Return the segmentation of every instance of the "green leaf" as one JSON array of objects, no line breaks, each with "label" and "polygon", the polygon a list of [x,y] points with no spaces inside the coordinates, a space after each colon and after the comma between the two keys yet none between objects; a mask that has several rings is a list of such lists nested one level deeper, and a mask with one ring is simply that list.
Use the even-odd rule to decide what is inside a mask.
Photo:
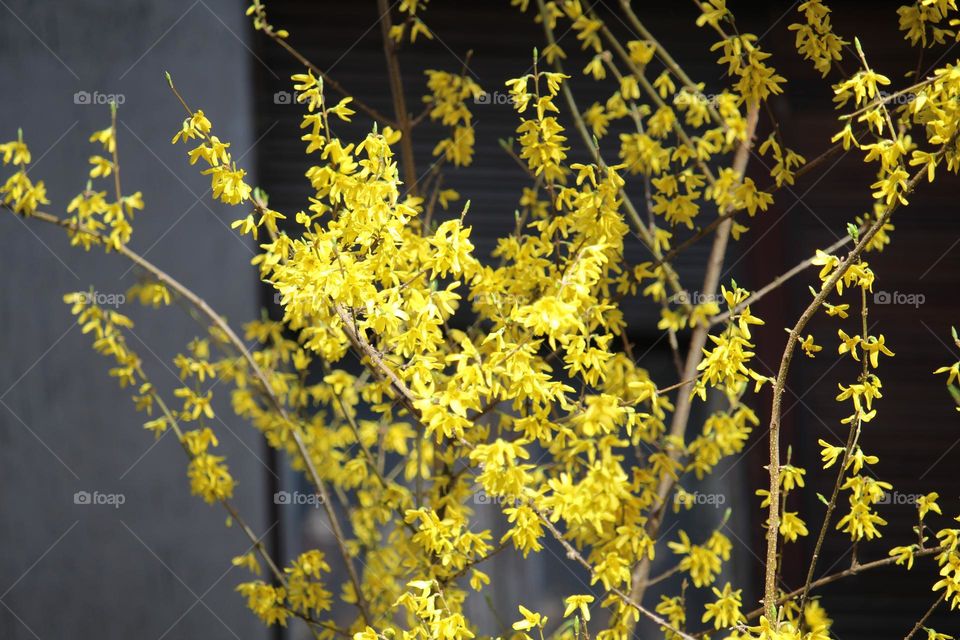
[{"label": "green leaf", "polygon": [[957,404],[960,405],[960,389],[956,385],[950,384],[948,388],[952,397]]},{"label": "green leaf", "polygon": [[855,241],[859,241],[859,236],[860,230],[858,226],[851,222],[847,226],[847,231],[850,236]]}]

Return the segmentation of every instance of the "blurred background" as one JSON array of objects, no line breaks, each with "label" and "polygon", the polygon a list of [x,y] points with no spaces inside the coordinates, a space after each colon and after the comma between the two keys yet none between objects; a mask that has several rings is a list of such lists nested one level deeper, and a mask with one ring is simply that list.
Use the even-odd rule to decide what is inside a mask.
[{"label": "blurred background", "polygon": [[[0,638],[31,638],[299,638],[303,629],[264,631],[232,589],[244,574],[229,561],[249,547],[241,533],[225,529],[223,513],[190,496],[181,453],[173,437],[152,440],[126,391],[119,389],[60,299],[70,290],[122,295],[139,275],[115,256],[71,248],[62,232],[6,215],[0,225]],[[109,126],[109,98],[119,103],[119,145],[125,190],[142,190],[148,208],[137,217],[131,246],[196,291],[236,327],[274,302],[249,265],[255,248],[228,227],[239,214],[211,200],[208,179],[187,164],[184,150],[169,144],[184,114],[163,79],[168,70],[191,108],[202,108],[238,159],[280,212],[298,211],[310,196],[299,128],[302,108],[291,101],[290,75],[301,70],[287,53],[251,30],[241,2],[222,0],[33,1],[0,0],[0,139],[13,139],[21,126],[35,158],[30,177],[47,182],[52,212],[59,213],[86,182],[90,132]],[[865,450],[881,458],[869,471],[897,488],[880,513],[889,521],[882,540],[857,552],[861,562],[883,557],[886,549],[912,541],[915,510],[908,496],[937,489],[946,516],[960,510],[960,438],[956,410],[934,369],[960,359],[949,337],[951,324],[960,324],[960,226],[956,196],[960,178],[944,176],[896,215],[893,245],[869,259],[879,278],[869,320],[898,356],[880,368],[885,390],[878,417],[865,432]],[[778,191],[774,207],[752,220],[751,231],[729,249],[724,279],[757,289],[845,233],[846,224],[869,209],[872,175],[855,152],[835,155],[792,187]],[[424,18],[436,37],[405,49],[400,62],[411,112],[421,112],[426,68],[468,73],[493,97],[507,79],[528,72],[534,46],[544,47],[541,28],[504,1],[433,0]],[[269,0],[270,22],[291,32],[290,42],[357,96],[386,114],[391,112],[375,1]],[[281,559],[307,548],[335,549],[321,509],[276,503],[275,492],[307,489],[263,444],[248,425],[231,421],[221,394],[216,429],[238,485],[236,506]],[[857,374],[827,347],[815,361],[797,357],[785,400],[784,436],[795,464],[808,468],[805,513],[812,535],[786,547],[783,582],[790,588],[801,586],[823,509],[813,492],[830,493],[834,475],[820,472],[818,439],[844,440],[835,386]],[[731,2],[740,30],[755,33],[788,84],[771,105],[788,146],[811,160],[825,150],[838,127],[829,84],[796,54],[787,25],[796,20],[798,2]],[[724,569],[750,609],[760,596],[764,547],[757,489],[765,486],[766,398],[747,452],[702,486],[684,482],[685,488],[724,496],[724,504],[683,515],[685,529],[708,532],[733,513],[722,529],[734,544],[733,561]],[[512,135],[518,120],[509,103],[494,99],[473,106],[478,139],[473,167],[445,172],[444,183],[472,201],[469,218],[479,256],[488,256],[502,230],[510,228],[526,178],[497,142]],[[822,590],[839,640],[903,636],[929,605],[933,563],[919,559],[915,571],[881,570]],[[522,563],[506,551],[486,565],[495,585],[489,599],[469,603],[485,632],[497,634],[515,618],[517,601],[557,617],[565,594],[592,592],[588,578],[552,547]],[[897,29],[896,2],[830,2],[836,32],[850,40],[857,33],[873,66],[902,87],[918,60]],[[709,95],[727,82],[709,47],[715,37],[694,26],[694,3],[634,3],[650,28]],[[156,313],[129,303],[121,310],[135,320],[135,347],[155,382],[167,391],[177,384],[171,358],[203,330],[176,306]],[[810,270],[753,307],[768,324],[757,332],[758,368],[776,370],[786,333],[808,301]],[[636,358],[665,386],[675,380],[669,345],[655,328],[658,308],[640,299],[624,301]],[[572,32],[558,31],[581,110],[611,92],[578,73],[586,63]],[[840,535],[828,537],[818,576],[850,566],[852,548]],[[418,171],[426,176],[441,130],[424,123],[414,134]],[[700,283],[709,240],[683,253],[679,266],[683,282]],[[921,75],[960,56],[949,43],[920,61]],[[618,35],[633,38],[611,2],[595,5]],[[360,114],[341,133],[347,140],[363,136],[372,124]],[[821,344],[830,345],[835,326],[815,320],[810,329]],[[770,181],[762,160],[754,156],[748,171],[762,187]],[[85,504],[83,493],[122,497],[122,504]],[[493,506],[477,505],[497,535],[502,523]],[[960,628],[942,613],[928,623],[943,632]],[[572,158],[586,160],[585,150],[571,133]],[[661,553],[653,575],[671,566],[668,553]],[[638,242],[632,241],[631,260],[644,258]],[[668,539],[680,522],[669,519],[663,529]],[[761,139],[770,132],[769,120],[761,118]],[[667,580],[661,587],[675,593],[678,583]]]}]

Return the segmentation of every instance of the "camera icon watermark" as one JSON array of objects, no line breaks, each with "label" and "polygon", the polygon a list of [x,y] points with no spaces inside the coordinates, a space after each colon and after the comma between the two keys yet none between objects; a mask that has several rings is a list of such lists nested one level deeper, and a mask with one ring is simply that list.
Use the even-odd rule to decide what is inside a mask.
[{"label": "camera icon watermark", "polygon": [[73,100],[75,105],[101,105],[114,104],[118,106],[124,104],[126,99],[124,94],[102,93],[98,91],[89,92],[84,90],[74,92]]},{"label": "camera icon watermark", "polygon": [[320,507],[323,503],[323,498],[316,494],[297,491],[290,492],[286,491],[279,491],[274,493],[273,501],[275,505],[290,506],[309,506],[315,508]]},{"label": "camera icon watermark", "polygon": [[89,506],[111,506],[118,510],[126,502],[126,498],[124,494],[120,493],[104,493],[97,491],[92,492],[82,490],[74,493],[73,502],[76,505]]},{"label": "camera icon watermark", "polygon": [[273,103],[277,105],[292,105],[300,102],[301,93],[291,91],[281,90],[273,93]]},{"label": "camera icon watermark", "polygon": [[926,299],[925,295],[921,293],[905,293],[897,291],[890,292],[886,291],[878,291],[874,293],[873,300],[874,304],[881,305],[905,305],[917,308],[925,303]]}]

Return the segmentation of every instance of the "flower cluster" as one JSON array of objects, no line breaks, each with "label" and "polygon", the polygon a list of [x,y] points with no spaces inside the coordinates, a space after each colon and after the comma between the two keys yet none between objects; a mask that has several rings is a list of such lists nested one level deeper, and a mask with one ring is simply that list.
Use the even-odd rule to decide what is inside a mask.
[{"label": "flower cluster", "polygon": [[[144,273],[127,295],[152,308],[183,302],[208,327],[169,361],[178,380],[169,405],[128,343],[132,320],[81,292],[64,298],[122,388],[129,388],[151,434],[173,432],[184,451],[191,493],[225,510],[253,545],[232,561],[255,576],[236,588],[263,624],[284,626],[299,618],[316,638],[472,639],[482,632],[467,614],[470,594],[488,590],[494,579],[483,564],[502,551],[524,559],[559,544],[565,559],[584,569],[588,585],[542,613],[519,602],[514,637],[624,640],[644,617],[671,640],[708,635],[736,640],[829,640],[832,624],[822,600],[811,597],[819,548],[828,532],[863,546],[884,534],[883,504],[893,488],[872,471],[879,461],[865,442],[884,396],[880,373],[895,352],[867,320],[876,273],[865,258],[890,246],[893,215],[923,179],[960,171],[960,66],[947,64],[890,95],[894,81],[872,68],[857,38],[855,69],[848,74],[838,65],[848,43],[834,33],[830,10],[821,0],[800,3],[796,51],[832,82],[839,129],[827,151],[856,149],[875,174],[866,211],[852,213],[846,236],[765,286],[743,288],[722,274],[727,242],[749,234],[748,223],[776,205],[775,194],[818,166],[787,146],[775,121],[767,138],[757,137],[758,120],[785,85],[757,37],[739,29],[725,0],[698,1],[697,25],[720,38],[712,47],[727,78],[712,93],[688,76],[625,1],[621,3],[631,39],[619,41],[616,26],[582,0],[511,0],[521,13],[531,10],[547,41],[528,71],[505,82],[517,117],[516,137],[500,145],[529,180],[519,195],[514,225],[499,236],[489,260],[476,249],[470,200],[450,211],[462,194],[443,185],[445,170],[472,166],[478,126],[471,107],[486,95],[468,71],[426,70],[425,111],[411,119],[403,106],[401,78],[392,77],[396,119],[384,117],[345,91],[312,63],[291,78],[302,113],[309,196],[299,210],[280,212],[251,183],[203,110],[190,108],[169,82],[188,113],[171,141],[188,145],[187,160],[210,178],[212,198],[242,211],[231,226],[259,245],[251,265],[276,295],[277,308],[235,330],[202,299],[128,247],[134,214],[145,206],[141,194],[121,191],[115,109],[110,127],[93,133],[88,186],[67,205],[65,219],[40,210],[47,202],[44,183],[27,175],[32,157],[22,135],[0,146],[0,156],[14,171],[0,189],[3,205],[18,215],[63,226],[74,244],[122,254]],[[250,424],[312,484],[337,543],[344,580],[337,590],[326,586],[331,567],[317,548],[283,561],[271,557],[230,502],[237,484],[218,448],[218,422],[226,411]],[[770,440],[769,489],[759,491],[767,536],[764,607],[750,612],[725,568],[734,552],[725,514],[703,529],[661,527],[671,513],[718,507],[726,501],[699,493],[703,482],[757,437]],[[838,381],[842,436],[818,439],[823,471],[837,478],[821,524],[799,510],[815,472],[780,454],[780,404],[795,350],[816,362],[834,350],[850,368]],[[939,495],[930,492],[917,500],[917,543],[893,547],[880,563],[906,566],[931,555],[941,570],[934,587],[952,607],[960,606],[960,529],[935,527]],[[813,265],[812,302],[788,335],[777,377],[755,355],[768,330],[753,310],[765,294]],[[625,310],[627,300],[652,308],[674,361],[679,382],[643,365]],[[953,0],[920,0],[898,12],[909,41],[927,48],[954,36]],[[433,34],[423,22],[427,0],[402,0],[383,15],[386,56]],[[803,589],[788,594],[777,588],[783,547],[805,537],[818,542]],[[708,234],[716,239],[699,293],[685,287],[673,258]],[[420,122],[434,122],[433,168],[415,185],[412,133]],[[578,79],[565,72],[558,29],[574,34],[585,62]],[[286,31],[271,26],[262,2],[249,7],[255,28],[294,53]],[[596,84],[598,99],[581,112],[572,89],[580,81]],[[376,118],[349,140],[337,130],[360,113]],[[836,342],[806,327],[819,310],[836,331]],[[960,363],[939,369],[957,398]],[[766,390],[773,388],[769,430],[760,429]],[[765,172],[746,170],[752,154],[765,165]],[[654,561],[670,564],[661,576],[650,576]],[[94,190],[93,180],[112,181],[112,189]],[[644,262],[627,261],[636,244]],[[645,208],[630,198],[643,189]]]}]

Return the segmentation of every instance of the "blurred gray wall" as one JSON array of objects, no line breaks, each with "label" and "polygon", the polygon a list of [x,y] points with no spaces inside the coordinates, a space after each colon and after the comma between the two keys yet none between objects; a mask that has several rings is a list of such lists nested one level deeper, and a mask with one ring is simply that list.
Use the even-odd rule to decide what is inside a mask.
[{"label": "blurred gray wall", "polygon": [[[249,546],[238,528],[225,529],[225,512],[189,495],[184,454],[170,433],[156,444],[131,406],[130,390],[120,390],[106,372],[111,363],[95,354],[61,301],[63,293],[92,288],[103,294],[123,293],[137,278],[123,258],[70,248],[61,230],[17,219],[6,211],[0,217],[0,559],[0,637],[5,639],[114,638],[203,638],[207,640],[269,637],[232,590],[244,575],[229,562]],[[163,72],[168,70],[191,107],[204,109],[219,135],[247,168],[253,165],[250,64],[258,64],[247,49],[249,36],[242,3],[225,0],[83,1],[0,0],[0,140],[14,139],[21,125],[35,157],[30,177],[47,182],[51,203],[46,209],[62,216],[67,203],[87,182],[90,132],[109,125],[108,93],[121,95],[119,142],[124,192],[142,191],[148,207],[137,218],[131,246],[201,294],[236,326],[257,314],[257,292],[251,248],[228,228],[240,213],[210,202],[208,179],[186,163],[185,148],[169,144],[185,113],[167,88]],[[228,418],[226,383],[214,389],[224,423],[212,421],[238,485],[236,503],[257,533],[269,532],[265,467],[260,442],[250,428]],[[168,390],[176,383],[170,358],[202,329],[177,307],[152,312],[128,302],[120,310],[136,320],[131,346],[137,350],[154,382]],[[77,491],[124,495],[122,507],[74,504]]]}]

